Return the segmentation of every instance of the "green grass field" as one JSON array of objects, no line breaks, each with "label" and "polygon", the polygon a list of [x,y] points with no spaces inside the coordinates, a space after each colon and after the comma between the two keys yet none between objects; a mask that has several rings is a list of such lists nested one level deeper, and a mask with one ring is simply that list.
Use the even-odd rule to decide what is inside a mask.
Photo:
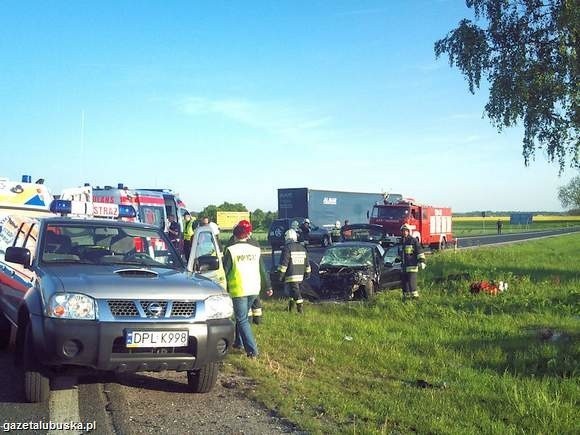
[{"label": "green grass field", "polygon": [[[226,363],[226,370],[241,371],[256,381],[246,393],[310,433],[388,434],[425,433],[465,434],[486,433],[573,434],[580,428],[580,323],[580,235],[576,234],[504,247],[441,253],[428,257],[428,268],[420,276],[421,300],[403,303],[399,291],[383,292],[370,302],[307,304],[305,316],[286,313],[284,300],[265,301],[264,323],[254,328],[261,353],[259,360],[249,360],[241,354],[231,354]],[[496,296],[469,294],[469,282],[479,279],[501,279],[509,282],[509,290]],[[470,273],[470,279],[458,281],[444,278],[459,273]]]}]

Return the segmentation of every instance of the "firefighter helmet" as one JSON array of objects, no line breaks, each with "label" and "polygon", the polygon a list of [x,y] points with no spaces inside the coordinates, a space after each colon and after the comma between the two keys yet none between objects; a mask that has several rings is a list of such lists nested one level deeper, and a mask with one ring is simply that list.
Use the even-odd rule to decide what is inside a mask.
[{"label": "firefighter helmet", "polygon": [[408,224],[403,224],[400,229],[401,231],[401,232],[405,230],[409,231],[410,233],[411,231],[411,226]]},{"label": "firefighter helmet", "polygon": [[310,224],[310,222],[309,218],[305,218],[304,221],[304,223],[306,223]]},{"label": "firefighter helmet", "polygon": [[238,226],[242,226],[241,227],[245,232],[249,233],[253,231],[253,229],[251,223],[247,220],[241,220],[238,224]]},{"label": "firefighter helmet", "polygon": [[296,242],[297,240],[297,233],[294,229],[290,229],[286,231],[284,236],[287,243],[293,241],[291,242]]},{"label": "firefighter helmet", "polygon": [[246,220],[242,220],[234,227],[233,232],[234,236],[239,239],[244,239],[248,237],[252,231],[252,226],[250,222]]}]

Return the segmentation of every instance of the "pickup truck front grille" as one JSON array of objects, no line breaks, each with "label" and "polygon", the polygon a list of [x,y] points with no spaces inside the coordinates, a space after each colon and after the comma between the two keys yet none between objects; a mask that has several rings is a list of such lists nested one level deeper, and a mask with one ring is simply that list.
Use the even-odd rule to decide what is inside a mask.
[{"label": "pickup truck front grille", "polygon": [[148,318],[178,318],[183,319],[195,317],[196,311],[196,301],[178,301],[156,300],[108,300],[107,303],[113,317],[118,318],[137,318],[141,319]]},{"label": "pickup truck front grille", "polygon": [[108,300],[109,307],[113,316],[118,317],[138,317],[139,313],[134,302],[135,301],[119,300]]}]

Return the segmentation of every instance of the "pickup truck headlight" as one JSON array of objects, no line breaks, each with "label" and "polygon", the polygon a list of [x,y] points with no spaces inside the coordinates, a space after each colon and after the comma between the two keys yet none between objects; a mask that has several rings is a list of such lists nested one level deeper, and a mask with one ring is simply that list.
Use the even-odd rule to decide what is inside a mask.
[{"label": "pickup truck headlight", "polygon": [[208,297],[205,301],[205,310],[207,319],[217,319],[230,318],[233,314],[233,304],[232,300],[229,295],[217,295]]},{"label": "pickup truck headlight", "polygon": [[50,298],[47,310],[48,317],[67,319],[94,320],[96,317],[95,302],[93,298],[82,294],[74,293],[59,293],[54,295]]}]

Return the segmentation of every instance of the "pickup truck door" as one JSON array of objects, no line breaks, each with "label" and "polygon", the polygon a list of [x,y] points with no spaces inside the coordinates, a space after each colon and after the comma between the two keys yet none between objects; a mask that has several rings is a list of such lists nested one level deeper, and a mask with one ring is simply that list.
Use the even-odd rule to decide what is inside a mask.
[{"label": "pickup truck door", "polygon": [[[226,285],[225,275],[221,250],[217,239],[209,226],[205,227],[198,227],[195,231],[192,239],[191,252],[187,267],[188,271],[197,273],[214,281],[225,289]],[[207,270],[202,271],[202,264],[207,260],[211,260],[218,265],[217,269]]]},{"label": "pickup truck door", "polygon": [[[35,283],[35,273],[23,265],[14,263],[2,262],[0,265],[0,302],[2,310],[7,317],[14,323],[16,323],[18,310],[27,292]],[[38,226],[34,223],[28,222],[24,222],[19,227],[14,236],[14,242],[7,246],[23,247],[31,250],[31,256],[35,256],[38,234]],[[3,231],[8,230],[3,227]]]}]

